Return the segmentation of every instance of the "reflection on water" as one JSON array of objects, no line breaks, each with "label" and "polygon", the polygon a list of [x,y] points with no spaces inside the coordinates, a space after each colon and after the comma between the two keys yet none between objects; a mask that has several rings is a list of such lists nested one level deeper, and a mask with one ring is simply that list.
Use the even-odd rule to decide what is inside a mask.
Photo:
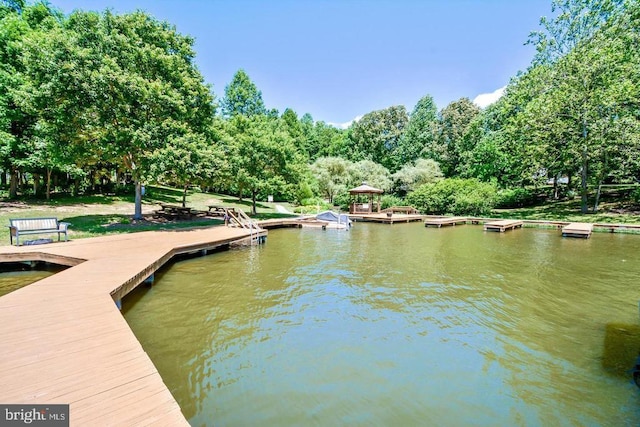
[{"label": "reflection on water", "polygon": [[[249,425],[482,425],[640,425],[640,394],[628,375],[608,368],[604,350],[607,325],[638,325],[639,236],[596,234],[590,240],[562,239],[557,231],[526,229],[503,233],[487,233],[475,225],[426,230],[421,224],[393,225],[357,224],[351,231],[285,230],[270,232],[267,245],[226,252],[176,263],[159,277],[152,289],[142,289],[125,299],[124,314],[192,425],[244,426]],[[632,368],[636,355],[630,354],[617,361]],[[609,339],[608,356],[617,355],[615,340]],[[628,341],[624,346],[640,350],[640,342]]]}]

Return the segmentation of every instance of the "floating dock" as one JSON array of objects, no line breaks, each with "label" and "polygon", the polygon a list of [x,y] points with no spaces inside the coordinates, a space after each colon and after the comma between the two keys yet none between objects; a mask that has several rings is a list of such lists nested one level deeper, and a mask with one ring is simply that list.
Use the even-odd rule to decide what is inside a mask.
[{"label": "floating dock", "polygon": [[258,221],[259,227],[266,229],[291,228],[311,228],[334,229],[349,229],[349,224],[317,220],[312,217],[309,218],[280,218]]},{"label": "floating dock", "polygon": [[[205,253],[209,250],[256,238],[256,230],[226,227],[212,227],[200,229],[144,232],[114,235],[35,246],[0,246],[0,262],[45,261],[73,267],[0,297],[0,340],[3,344],[0,359],[0,402],[20,404],[70,404],[70,426],[129,425],[188,426],[188,422],[145,351],[131,330],[117,307],[122,297],[152,276],[156,270],[176,255],[188,253]],[[260,230],[260,236],[266,235],[266,231]]]},{"label": "floating dock", "polygon": [[521,228],[523,225],[523,221],[513,220],[501,220],[497,221],[493,221],[484,223],[484,231],[496,231],[503,232],[517,228]]},{"label": "floating dock", "polygon": [[562,228],[562,237],[569,237],[588,238],[591,236],[593,229],[593,224],[589,223],[571,223],[566,226]]},{"label": "floating dock", "polygon": [[351,220],[358,222],[374,222],[387,224],[402,223],[414,222],[418,221],[422,221],[425,217],[424,215],[416,214],[406,214],[384,213],[375,213],[371,214],[350,214],[349,216]]},{"label": "floating dock", "polygon": [[441,218],[428,218],[424,220],[425,227],[433,226],[438,228],[449,225],[454,226],[458,224],[467,224],[467,217],[443,217]]}]

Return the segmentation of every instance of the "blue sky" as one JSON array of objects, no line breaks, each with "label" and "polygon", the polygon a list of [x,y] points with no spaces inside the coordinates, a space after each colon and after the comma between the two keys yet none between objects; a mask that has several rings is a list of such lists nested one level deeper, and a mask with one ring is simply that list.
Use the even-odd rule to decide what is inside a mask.
[{"label": "blue sky", "polygon": [[138,9],[145,10],[157,18],[174,24],[179,32],[196,38],[197,65],[218,98],[224,96],[224,88],[238,69],[244,69],[262,92],[266,106],[282,111],[289,106],[300,115],[308,112],[317,120],[340,124],[371,111],[395,105],[405,105],[410,112],[418,100],[426,94],[432,95],[439,109],[462,97],[473,99],[480,94],[492,92],[506,85],[511,77],[528,66],[534,54],[534,47],[524,45],[530,31],[537,29],[540,17],[550,15],[551,0],[389,0],[306,1],[302,0],[272,1],[224,0],[51,0],[51,4],[66,13],[78,8],[86,10],[112,9],[116,12],[128,12]]}]

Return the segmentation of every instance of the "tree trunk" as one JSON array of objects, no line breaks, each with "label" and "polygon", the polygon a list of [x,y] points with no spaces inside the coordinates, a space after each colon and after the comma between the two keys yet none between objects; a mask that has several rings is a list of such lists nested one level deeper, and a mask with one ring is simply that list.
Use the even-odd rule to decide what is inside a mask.
[{"label": "tree trunk", "polygon": [[40,186],[40,175],[34,173],[33,176],[33,187],[34,195],[36,198],[39,194]]},{"label": "tree trunk", "polygon": [[22,172],[18,172],[19,180],[18,180],[20,188],[20,191],[23,195],[25,192],[25,187],[27,186],[27,182],[26,173]]},{"label": "tree trunk", "polygon": [[554,178],[553,183],[554,196],[554,200],[558,200],[559,198],[559,191],[558,182],[558,178],[557,174]]},{"label": "tree trunk", "polygon": [[584,144],[582,152],[582,159],[581,182],[581,213],[585,214],[588,213],[588,205],[587,183],[588,173],[587,175],[588,158],[586,144]]},{"label": "tree trunk", "polygon": [[581,184],[581,212],[584,214],[588,212],[587,188],[588,170],[587,171],[588,163],[587,141],[588,135],[588,129],[587,125],[586,116],[582,115],[582,134],[583,138],[582,157]]},{"label": "tree trunk", "polygon": [[17,197],[18,181],[18,171],[16,170],[12,170],[10,180],[9,197],[13,199]]},{"label": "tree trunk", "polygon": [[140,181],[136,179],[134,182],[135,188],[135,211],[133,219],[138,220],[139,220],[143,219],[142,214],[141,202],[142,200],[142,187]]},{"label": "tree trunk", "polygon": [[257,193],[256,191],[252,191],[252,215],[256,216],[255,215],[257,214],[256,207],[256,199]]},{"label": "tree trunk", "polygon": [[46,200],[50,200],[51,184],[52,169],[51,168],[47,168],[46,188]]},{"label": "tree trunk", "polygon": [[74,185],[72,193],[74,196],[78,196],[79,194],[80,180],[79,178],[75,178],[74,181]]},{"label": "tree trunk", "polygon": [[593,213],[597,213],[599,201],[601,193],[602,180],[600,180],[598,184],[598,187],[595,200],[593,209]]},{"label": "tree trunk", "polygon": [[0,175],[0,185],[3,187],[1,188],[6,188],[7,184],[7,171],[3,170],[1,174]]},{"label": "tree trunk", "polygon": [[183,187],[182,207],[186,207],[186,201],[187,191],[187,187],[186,183]]}]

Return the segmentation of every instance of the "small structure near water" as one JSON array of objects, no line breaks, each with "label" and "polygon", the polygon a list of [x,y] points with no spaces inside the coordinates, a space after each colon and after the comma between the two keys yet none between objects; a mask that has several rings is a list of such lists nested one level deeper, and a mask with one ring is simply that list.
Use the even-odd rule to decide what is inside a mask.
[{"label": "small structure near water", "polygon": [[[380,213],[381,209],[381,196],[384,191],[370,186],[363,182],[362,185],[349,190],[350,198],[351,199],[349,213],[352,214],[365,214]],[[366,197],[367,203],[361,200]],[[373,200],[377,194],[377,200]]]}]

